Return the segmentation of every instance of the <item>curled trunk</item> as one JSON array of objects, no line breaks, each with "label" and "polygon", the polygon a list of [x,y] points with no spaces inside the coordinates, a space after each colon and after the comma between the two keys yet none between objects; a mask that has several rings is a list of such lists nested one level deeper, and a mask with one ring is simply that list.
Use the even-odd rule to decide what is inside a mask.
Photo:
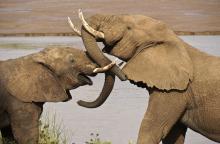
[{"label": "curled trunk", "polygon": [[113,88],[115,80],[115,76],[109,72],[106,72],[105,75],[105,80],[103,88],[99,96],[95,101],[91,102],[86,102],[81,100],[79,101],[78,102],[79,105],[87,108],[95,108],[101,106],[103,104],[110,94]]},{"label": "curled trunk", "polygon": [[[115,75],[117,75],[121,80],[125,80],[127,79],[125,75],[120,69],[117,65],[114,65],[109,71],[105,73],[105,80],[104,85],[101,92],[99,96],[95,101],[91,102],[80,101],[77,103],[81,106],[89,108],[95,108],[103,104],[110,94],[113,88],[115,80]],[[88,32],[83,28],[82,29],[82,36],[83,42],[87,51],[90,56],[98,65],[102,67],[112,62],[107,58],[104,55],[97,45],[95,37]]]}]

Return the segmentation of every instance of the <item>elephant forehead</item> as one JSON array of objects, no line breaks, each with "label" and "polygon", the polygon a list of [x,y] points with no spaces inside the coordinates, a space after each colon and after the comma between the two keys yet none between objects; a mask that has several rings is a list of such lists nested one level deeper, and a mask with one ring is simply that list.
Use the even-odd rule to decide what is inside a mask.
[{"label": "elephant forehead", "polygon": [[122,18],[123,21],[127,23],[132,23],[136,25],[140,25],[141,26],[142,24],[146,24],[147,22],[148,26],[150,24],[154,24],[160,22],[159,20],[153,19],[153,18],[142,15],[123,15]]},{"label": "elephant forehead", "polygon": [[53,49],[48,52],[48,56],[51,57],[55,58],[59,58],[63,55],[64,55],[65,52],[67,54],[68,53],[64,48],[63,50],[56,48]]},{"label": "elephant forehead", "polygon": [[68,49],[65,47],[49,47],[45,49],[42,51],[47,52],[45,53],[49,56],[58,57],[66,53],[66,54],[69,53]]},{"label": "elephant forehead", "polygon": [[45,51],[45,55],[44,56],[50,60],[54,61],[55,60],[59,60],[55,62],[58,63],[56,62],[60,61],[61,62],[72,60],[79,62],[81,62],[90,61],[88,57],[85,52],[85,51],[80,50],[72,47],[59,47],[61,48],[56,47],[54,48],[48,48],[43,51]]},{"label": "elephant forehead", "polygon": [[82,57],[86,57],[85,52],[81,50],[75,48],[67,47],[68,48],[59,49],[59,51],[57,53],[61,56],[68,56],[69,57],[70,56],[75,57],[79,57],[77,58]]}]

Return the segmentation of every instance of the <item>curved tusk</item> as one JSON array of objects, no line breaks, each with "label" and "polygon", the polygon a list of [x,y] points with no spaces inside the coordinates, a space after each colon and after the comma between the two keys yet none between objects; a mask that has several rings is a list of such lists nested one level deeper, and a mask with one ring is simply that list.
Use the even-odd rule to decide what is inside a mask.
[{"label": "curved tusk", "polygon": [[72,22],[70,18],[68,16],[68,21],[69,25],[76,34],[81,37],[81,30],[80,32]]},{"label": "curved tusk", "polygon": [[93,73],[100,73],[108,71],[109,69],[113,67],[116,63],[114,62],[111,63],[103,67],[99,68],[95,68],[93,71]]},{"label": "curved tusk", "polygon": [[103,67],[99,68],[95,68],[93,71],[93,73],[102,73],[107,71],[113,67],[116,63],[116,61],[119,59],[114,59],[116,60],[107,65]]},{"label": "curved tusk", "polygon": [[99,31],[94,30],[90,25],[89,27],[89,25],[85,20],[81,9],[79,9],[78,12],[79,17],[82,22],[82,24],[87,31],[91,34],[97,38],[105,39],[104,38],[104,33]]}]

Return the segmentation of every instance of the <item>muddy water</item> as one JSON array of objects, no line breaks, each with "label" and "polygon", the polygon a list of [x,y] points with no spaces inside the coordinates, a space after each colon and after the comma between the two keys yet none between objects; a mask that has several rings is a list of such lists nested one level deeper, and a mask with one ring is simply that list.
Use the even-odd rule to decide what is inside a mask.
[{"label": "muddy water", "polygon": [[[117,79],[113,92],[104,105],[95,109],[88,109],[80,107],[75,103],[80,99],[87,100],[94,100],[100,91],[103,83],[103,75],[99,74],[97,77],[93,78],[94,86],[85,86],[71,91],[73,98],[71,101],[63,103],[47,103],[45,106],[45,111],[49,111],[50,114],[56,113],[57,120],[62,122],[67,134],[71,133],[70,143],[74,142],[77,144],[82,144],[91,138],[90,133],[99,133],[101,139],[112,141],[113,144],[127,144],[129,140],[136,141],[141,120],[147,107],[149,97],[147,91],[132,85],[128,82],[121,82]],[[12,37],[10,38],[0,38],[0,60],[18,57],[39,51],[44,47],[54,45],[71,45],[79,48],[83,48],[80,38],[68,37],[48,37],[22,38],[16,38]],[[220,55],[220,36],[183,36],[182,38],[187,42],[196,47],[202,50],[215,55]],[[186,142],[188,144],[215,144],[215,143],[200,135],[190,130],[187,131]],[[9,48],[17,48],[15,49],[7,49]]]}]

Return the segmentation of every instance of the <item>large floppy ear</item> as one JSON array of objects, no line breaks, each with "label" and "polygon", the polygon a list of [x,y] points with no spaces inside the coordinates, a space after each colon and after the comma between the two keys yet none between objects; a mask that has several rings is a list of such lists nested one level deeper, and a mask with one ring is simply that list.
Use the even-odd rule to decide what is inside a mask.
[{"label": "large floppy ear", "polygon": [[53,71],[47,64],[45,60],[41,57],[41,53],[37,53],[39,54],[33,55],[31,56],[37,59],[35,59],[31,58],[18,60],[18,59],[13,61],[15,62],[10,63],[10,68],[13,64],[13,69],[11,69],[8,73],[7,78],[7,82],[6,87],[9,93],[21,100],[25,102],[56,102],[63,101],[68,99],[68,96],[59,81],[59,80]]},{"label": "large floppy ear", "polygon": [[124,67],[123,70],[128,77],[128,79],[129,79],[135,82],[141,82],[145,83],[149,87],[155,87],[162,90],[172,90],[170,89],[182,90],[186,89],[191,79],[192,81],[193,73],[193,69],[191,60],[184,46],[185,45],[179,45],[172,43],[165,43],[156,46],[144,49],[138,54],[131,58],[128,62]]}]

